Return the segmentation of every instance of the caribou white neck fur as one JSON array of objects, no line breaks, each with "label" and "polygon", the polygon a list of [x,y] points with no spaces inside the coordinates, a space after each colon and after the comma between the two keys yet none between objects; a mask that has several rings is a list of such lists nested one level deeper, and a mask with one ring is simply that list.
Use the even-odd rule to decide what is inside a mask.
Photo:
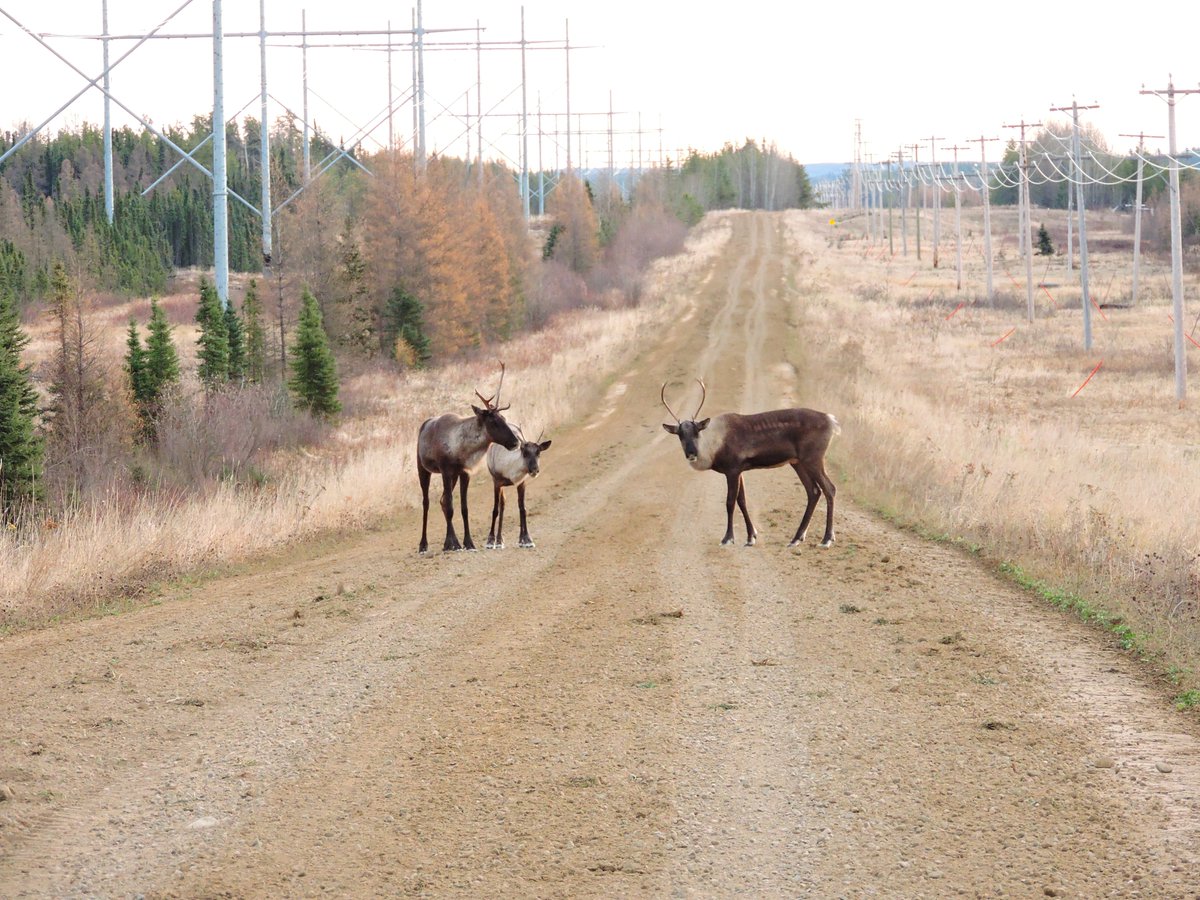
[{"label": "caribou white neck fur", "polygon": [[489,470],[495,478],[500,479],[505,485],[518,485],[530,478],[530,473],[520,447],[514,450],[508,450],[497,444],[492,444],[487,450]]},{"label": "caribou white neck fur", "polygon": [[726,415],[719,415],[712,418],[707,428],[699,432],[697,439],[697,458],[688,461],[690,466],[697,471],[705,471],[712,467],[714,455],[722,446],[725,440],[727,425]]}]

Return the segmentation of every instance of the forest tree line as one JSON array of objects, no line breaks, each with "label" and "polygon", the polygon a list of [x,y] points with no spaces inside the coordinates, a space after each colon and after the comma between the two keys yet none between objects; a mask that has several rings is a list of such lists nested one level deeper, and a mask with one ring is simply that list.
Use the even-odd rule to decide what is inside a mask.
[{"label": "forest tree line", "polygon": [[[806,206],[812,199],[803,167],[752,141],[709,155],[693,152],[680,166],[650,171],[625,190],[604,175],[587,181],[547,172],[550,186],[545,220],[526,223],[513,170],[490,163],[482,174],[467,160],[435,156],[418,172],[411,155],[361,153],[310,182],[275,219],[274,253],[264,268],[259,219],[237,202],[229,203],[231,295],[223,309],[205,273],[212,260],[211,182],[187,164],[167,174],[178,158],[166,141],[150,132],[114,131],[114,221],[109,225],[104,208],[102,133],[88,126],[27,142],[0,167],[0,511],[11,521],[23,507],[62,510],[128,485],[155,492],[191,490],[230,479],[253,486],[270,477],[258,464],[272,451],[321,440],[322,422],[338,412],[338,373],[421,366],[490,348],[523,329],[544,327],[568,309],[639,303],[641,278],[650,260],[680,250],[688,226],[709,208]],[[257,203],[261,176],[259,124],[249,119],[227,128],[229,189]],[[303,138],[292,119],[275,122],[270,149],[272,192],[278,201],[302,187]],[[176,274],[201,270],[193,308],[199,339],[185,354],[158,298],[176,296]],[[93,313],[130,297],[148,298],[129,325],[122,359],[109,358]],[[168,138],[211,168],[207,118],[164,130]],[[23,320],[50,324],[55,350],[34,369],[24,358]],[[339,149],[316,133],[309,151],[315,164]],[[0,135],[0,153],[19,136]]]}]

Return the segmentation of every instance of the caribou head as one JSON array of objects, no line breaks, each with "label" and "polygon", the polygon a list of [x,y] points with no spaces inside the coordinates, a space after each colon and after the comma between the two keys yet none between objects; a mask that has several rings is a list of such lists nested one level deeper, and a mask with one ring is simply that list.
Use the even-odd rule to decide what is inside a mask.
[{"label": "caribou head", "polygon": [[702,390],[701,401],[691,419],[681,421],[671,409],[665,399],[665,382],[660,393],[660,398],[664,406],[675,420],[676,424],[663,423],[663,427],[667,432],[678,436],[687,460],[692,463],[697,461],[699,454],[699,433],[708,427],[711,419],[696,420],[706,398],[706,389],[702,380],[696,379]]},{"label": "caribou head", "polygon": [[491,397],[485,398],[477,389],[475,394],[484,404],[483,409],[472,404],[472,409],[478,423],[490,442],[499,444],[509,450],[515,450],[521,441],[502,415],[512,404],[500,407],[499,400],[506,366],[501,362],[501,376],[496,393]]}]

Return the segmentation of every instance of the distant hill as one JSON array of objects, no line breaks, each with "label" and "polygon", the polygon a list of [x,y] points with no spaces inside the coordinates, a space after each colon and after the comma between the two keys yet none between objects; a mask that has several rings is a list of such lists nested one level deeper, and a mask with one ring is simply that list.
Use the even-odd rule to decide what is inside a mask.
[{"label": "distant hill", "polygon": [[835,179],[843,175],[851,163],[806,163],[804,166],[811,183]]}]

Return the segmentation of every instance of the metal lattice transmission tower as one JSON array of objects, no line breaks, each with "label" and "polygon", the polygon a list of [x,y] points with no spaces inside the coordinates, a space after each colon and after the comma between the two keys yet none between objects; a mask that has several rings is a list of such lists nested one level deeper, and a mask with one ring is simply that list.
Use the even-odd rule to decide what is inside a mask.
[{"label": "metal lattice transmission tower", "polygon": [[[424,54],[429,51],[474,51],[476,65],[475,160],[483,186],[484,119],[499,114],[483,108],[482,53],[486,50],[521,53],[522,61],[519,165],[524,207],[529,214],[529,110],[524,100],[527,88],[523,59],[527,50],[565,51],[566,109],[569,123],[571,114],[570,51],[587,48],[570,44],[568,23],[565,40],[531,41],[525,37],[523,15],[520,40],[484,44],[478,20],[472,28],[426,28],[418,1],[411,28],[353,29],[308,30],[306,12],[301,10],[300,30],[268,30],[265,0],[259,2],[259,27],[256,31],[225,32],[222,0],[212,0],[212,30],[170,34],[163,29],[195,0],[185,0],[154,28],[142,34],[113,34],[108,29],[108,0],[102,0],[100,34],[51,34],[35,32],[2,8],[0,13],[85,81],[83,87],[0,156],[0,163],[46,127],[92,88],[102,93],[104,108],[104,184],[106,217],[112,222],[114,202],[111,103],[117,106],[177,154],[179,160],[142,193],[147,194],[181,166],[190,166],[211,180],[214,224],[214,278],[222,303],[228,305],[228,201],[238,203],[262,220],[262,249],[264,266],[269,267],[273,258],[273,217],[325,172],[341,160],[369,172],[351,153],[372,134],[387,123],[387,149],[395,149],[394,111],[406,100],[412,104],[414,116],[412,153],[422,168],[427,157],[425,72]],[[111,73],[149,40],[210,40],[213,48],[213,132],[188,152],[112,92]],[[308,52],[324,46],[387,52],[387,113],[364,125],[318,162],[311,160],[308,69]],[[231,190],[226,177],[224,127],[229,120],[225,111],[225,43],[231,39],[255,39],[259,41],[260,160],[262,188],[257,204]],[[273,101],[302,122],[304,130],[302,186],[280,203],[271,202],[269,104]],[[302,108],[299,117],[268,90],[268,46],[297,48],[301,54]],[[92,77],[51,45],[48,38],[69,38],[99,41],[103,49],[103,70]],[[407,97],[396,98],[392,82],[392,53],[407,49],[413,56],[413,87]],[[474,30],[474,43],[430,41],[428,36]],[[574,169],[577,152],[569,126],[565,131],[568,170]],[[212,142],[213,165],[211,170],[196,158],[197,151]],[[114,42],[131,42],[130,46],[112,60],[109,50]],[[469,104],[465,116],[468,149],[466,159],[471,160]],[[231,117],[235,120],[249,106],[249,102]],[[609,135],[630,133],[609,128]],[[408,47],[396,40],[407,37]]]}]

